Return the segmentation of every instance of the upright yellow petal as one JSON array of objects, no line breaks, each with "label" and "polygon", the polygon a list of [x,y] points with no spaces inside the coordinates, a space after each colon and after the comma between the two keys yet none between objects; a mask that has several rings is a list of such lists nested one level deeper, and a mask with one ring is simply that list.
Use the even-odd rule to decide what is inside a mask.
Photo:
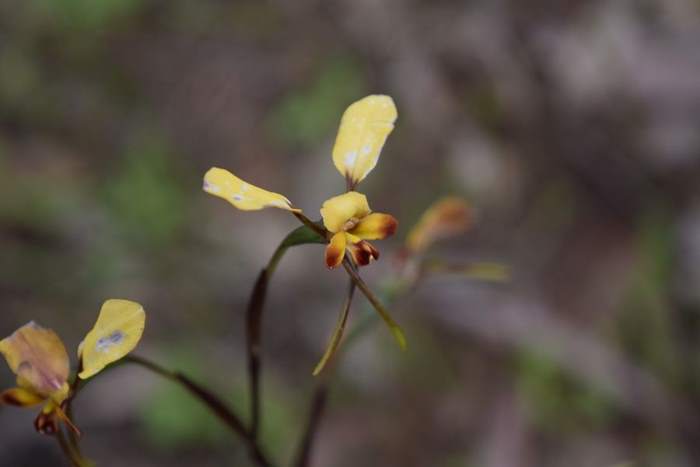
[{"label": "upright yellow petal", "polygon": [[471,226],[473,215],[470,207],[466,201],[458,197],[446,197],[434,203],[425,213],[424,213],[419,222],[411,231],[407,238],[406,244],[409,250],[416,252],[421,252],[425,250],[434,242],[440,239],[460,234],[464,232]]},{"label": "upright yellow petal", "polygon": [[32,321],[17,330],[10,336],[0,341],[0,351],[4,356],[10,368],[17,376],[17,382],[23,388],[33,392],[42,397],[48,397],[52,394],[64,388],[69,374],[70,362],[64,345],[56,333],[49,329],[44,328]]},{"label": "upright yellow petal", "polygon": [[106,366],[122,358],[134,349],[141,338],[145,325],[145,312],[142,306],[138,303],[126,300],[110,299],[103,304],[97,321],[94,327],[86,336],[79,348],[78,353],[82,361],[82,370],[78,376],[83,380],[91,377],[100,371]]},{"label": "upright yellow petal", "polygon": [[370,95],[350,105],[343,115],[333,150],[333,160],[336,167],[342,175],[351,181],[352,187],[360,182],[375,167],[386,139],[393,129],[397,114],[395,104],[390,96],[382,95]]},{"label": "upright yellow petal", "polygon": [[352,191],[330,198],[324,202],[320,211],[326,229],[333,233],[345,230],[344,228],[349,221],[356,223],[362,218],[366,216],[371,212],[365,195],[357,192]]},{"label": "upright yellow petal", "polygon": [[234,175],[230,172],[224,169],[213,167],[204,176],[203,190],[208,193],[226,200],[239,209],[248,211],[251,210],[258,210],[270,207],[274,207],[290,211],[301,211],[292,208],[291,203],[287,198],[280,194],[272,192],[259,188],[244,181]]}]

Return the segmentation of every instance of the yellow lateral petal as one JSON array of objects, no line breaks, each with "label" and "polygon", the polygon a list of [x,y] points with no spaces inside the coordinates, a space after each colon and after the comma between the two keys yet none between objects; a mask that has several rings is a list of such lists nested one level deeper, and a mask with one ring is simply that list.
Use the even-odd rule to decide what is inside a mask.
[{"label": "yellow lateral petal", "polygon": [[333,160],[336,167],[343,176],[351,180],[353,186],[363,180],[366,176],[375,166],[386,139],[393,129],[398,114],[392,97],[384,95],[370,95],[351,104],[343,114],[333,150]]},{"label": "yellow lateral petal", "polygon": [[384,239],[394,234],[398,226],[398,222],[392,215],[380,213],[372,213],[361,219],[357,226],[348,232],[362,239],[369,240]]},{"label": "yellow lateral petal", "polygon": [[94,327],[86,336],[79,348],[79,357],[82,361],[82,370],[79,374],[80,379],[88,379],[100,371],[106,366],[122,358],[134,349],[141,338],[145,325],[145,311],[140,304],[132,301],[116,299],[110,299],[103,304],[97,321]]},{"label": "yellow lateral petal", "polygon": [[248,211],[251,210],[258,210],[270,207],[274,207],[290,211],[300,212],[300,210],[291,208],[291,202],[283,195],[265,190],[250,184],[237,177],[230,172],[224,169],[213,167],[204,176],[203,190],[208,193],[226,200],[239,209]]},{"label": "yellow lateral petal", "polygon": [[63,388],[69,374],[69,359],[65,348],[61,340],[52,330],[44,328],[32,321],[17,330],[10,336],[0,341],[0,351],[5,357],[10,368],[17,376],[18,384],[25,389],[29,390],[43,397],[47,397],[52,393]]},{"label": "yellow lateral petal", "polygon": [[466,231],[471,225],[473,217],[469,204],[463,199],[456,197],[446,197],[434,203],[430,208],[425,211],[418,224],[412,229],[407,238],[406,244],[409,250],[416,252],[420,252],[424,251],[433,243],[437,240],[457,235]]},{"label": "yellow lateral petal", "polygon": [[325,260],[328,268],[332,269],[340,265],[344,257],[346,244],[346,234],[343,232],[335,233],[326,247],[325,254]]},{"label": "yellow lateral petal", "polygon": [[340,232],[348,221],[353,218],[357,221],[369,214],[370,210],[366,196],[357,192],[351,191],[340,195],[336,196],[329,199],[324,202],[320,211],[326,229],[333,233]]},{"label": "yellow lateral petal", "polygon": [[40,404],[46,399],[30,390],[19,387],[12,388],[0,393],[0,403],[21,407],[28,407]]}]

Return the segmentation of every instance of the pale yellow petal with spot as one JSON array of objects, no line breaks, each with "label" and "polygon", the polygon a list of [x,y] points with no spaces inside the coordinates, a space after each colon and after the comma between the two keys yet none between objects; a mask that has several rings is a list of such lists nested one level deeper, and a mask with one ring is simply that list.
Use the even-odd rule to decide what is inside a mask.
[{"label": "pale yellow petal with spot", "polygon": [[268,191],[255,186],[244,181],[234,175],[230,172],[224,169],[213,167],[204,176],[203,190],[208,193],[226,200],[237,208],[243,210],[258,210],[270,207],[299,212],[301,210],[292,208],[291,203],[287,198],[280,194]]},{"label": "pale yellow petal with spot", "polygon": [[343,176],[350,180],[353,186],[360,182],[376,165],[386,139],[393,129],[398,114],[392,97],[384,95],[370,95],[350,105],[343,114],[333,150],[333,161],[336,167]]},{"label": "pale yellow petal with spot", "polygon": [[48,397],[64,388],[69,374],[70,362],[64,345],[58,336],[54,331],[42,327],[32,321],[18,329],[10,336],[0,341],[0,351],[4,356],[10,368],[17,376],[17,382],[20,387],[31,391],[42,397]]},{"label": "pale yellow petal with spot", "polygon": [[141,338],[145,325],[145,311],[140,304],[129,300],[111,299],[103,303],[97,322],[80,345],[78,352],[79,357],[82,361],[82,370],[78,376],[82,379],[90,378],[110,364],[122,358],[134,349]]},{"label": "pale yellow petal with spot", "polygon": [[333,233],[341,231],[346,223],[352,219],[356,222],[370,213],[370,210],[366,196],[357,192],[352,191],[330,198],[324,202],[320,211],[325,228]]}]

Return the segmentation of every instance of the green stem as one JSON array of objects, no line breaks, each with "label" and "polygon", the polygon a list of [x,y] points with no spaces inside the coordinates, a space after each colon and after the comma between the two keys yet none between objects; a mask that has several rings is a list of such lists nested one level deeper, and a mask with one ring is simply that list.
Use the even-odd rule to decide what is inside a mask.
[{"label": "green stem", "polygon": [[313,371],[313,375],[317,376],[332,359],[342,339],[346,326],[353,297],[356,285],[354,281],[350,280],[348,287],[348,292],[340,313],[336,327],[330,339],[325,352],[321,359]]},{"label": "green stem", "polygon": [[59,426],[55,434],[57,440],[62,451],[69,461],[73,467],[85,467],[89,464],[84,460],[80,454],[73,450],[70,444],[64,435],[62,427]]},{"label": "green stem", "polygon": [[312,230],[321,237],[325,239],[328,239],[329,232],[323,227],[316,223],[312,221],[302,213],[293,211],[292,212],[296,218],[306,226]]},{"label": "green stem", "polygon": [[287,235],[276,249],[265,268],[259,274],[250,297],[246,312],[246,349],[248,365],[250,400],[250,432],[254,439],[258,437],[261,414],[261,385],[260,381],[261,361],[260,355],[261,351],[261,335],[263,312],[267,294],[267,288],[271,278],[283,256],[290,247],[303,244],[314,243],[325,243],[325,230],[302,214],[294,213],[304,224]]},{"label": "green stem", "polygon": [[350,260],[346,257],[343,261],[343,265],[346,271],[356,285],[369,301],[377,312],[388,326],[392,332],[399,345],[402,349],[406,349],[406,339],[400,327],[391,317],[381,302],[366,284],[352,264]]},{"label": "green stem", "polygon": [[156,374],[180,385],[205,405],[228,427],[246,444],[251,458],[258,467],[271,467],[272,465],[253,436],[245,427],[241,420],[223,401],[208,390],[188,377],[179,372],[168,370],[153,362],[144,358],[136,356],[128,356],[123,359],[127,363],[134,363]]}]

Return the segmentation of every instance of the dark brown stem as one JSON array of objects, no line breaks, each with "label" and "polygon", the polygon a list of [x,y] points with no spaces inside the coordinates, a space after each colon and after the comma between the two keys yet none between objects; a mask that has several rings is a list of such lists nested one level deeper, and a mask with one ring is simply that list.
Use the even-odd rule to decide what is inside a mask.
[{"label": "dark brown stem", "polygon": [[313,395],[309,412],[309,416],[304,434],[294,463],[294,467],[307,467],[310,461],[313,444],[320,425],[321,419],[325,409],[328,397],[329,389],[329,385],[326,377],[322,377],[316,387]]},{"label": "dark brown stem", "polygon": [[201,401],[205,405],[246,444],[251,458],[258,467],[271,467],[272,463],[269,461],[254,437],[245,427],[240,418],[218,397],[205,388],[181,373],[168,370],[146,359],[136,356],[128,356],[124,358],[125,362],[137,364],[163,377],[179,384],[191,394]]},{"label": "dark brown stem", "polygon": [[295,214],[310,231],[316,233],[318,237],[304,233],[304,227],[300,227],[287,235],[277,248],[264,269],[259,273],[246,310],[246,346],[250,394],[250,431],[252,438],[257,438],[260,429],[261,409],[261,385],[260,381],[261,363],[260,354],[262,345],[261,340],[262,319],[269,281],[286,251],[293,246],[310,243],[325,243],[327,235],[325,230],[302,214],[294,212]]}]

